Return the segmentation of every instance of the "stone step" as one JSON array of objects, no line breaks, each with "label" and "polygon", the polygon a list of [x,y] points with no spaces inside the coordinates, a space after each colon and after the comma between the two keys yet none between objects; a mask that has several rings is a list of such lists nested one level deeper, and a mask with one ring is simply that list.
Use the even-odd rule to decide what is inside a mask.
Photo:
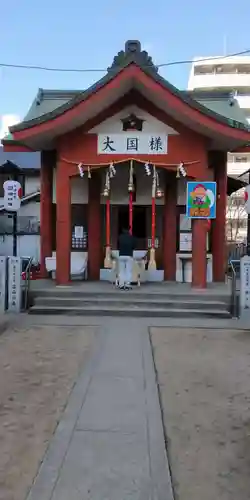
[{"label": "stone step", "polygon": [[124,307],[134,309],[140,308],[147,309],[178,309],[182,308],[189,309],[210,309],[224,311],[222,310],[227,310],[228,306],[225,302],[212,300],[210,301],[194,298],[193,297],[182,299],[178,297],[164,299],[161,295],[150,300],[146,297],[138,296],[131,298],[130,293],[122,292],[110,297],[106,295],[99,297],[94,297],[91,299],[88,297],[77,297],[73,296],[69,297],[63,297],[59,296],[47,297],[39,296],[34,299],[34,306],[46,307],[48,306],[56,308],[61,307],[69,308],[80,307],[88,308],[89,307],[98,307],[102,309],[106,307],[114,306],[117,308]]},{"label": "stone step", "polygon": [[29,313],[36,315],[67,315],[90,316],[114,316],[137,317],[156,317],[191,318],[200,318],[229,319],[230,315],[227,310],[209,309],[199,309],[183,308],[177,309],[162,307],[145,308],[144,306],[140,307],[127,307],[127,305],[123,305],[118,307],[116,305],[99,307],[98,303],[95,307],[94,305],[85,307],[81,306],[74,306],[70,307],[49,305],[45,306],[35,305],[30,308]]},{"label": "stone step", "polygon": [[128,300],[124,298],[129,296],[129,300],[135,300],[139,298],[143,300],[170,301],[174,299],[176,301],[182,302],[188,299],[196,300],[200,300],[208,302],[222,302],[228,304],[229,302],[229,294],[210,293],[207,291],[199,290],[199,291],[190,289],[187,293],[172,291],[167,292],[163,291],[155,292],[150,291],[148,292],[144,287],[136,288],[126,292],[111,287],[104,291],[89,291],[68,287],[56,287],[45,289],[31,290],[31,296],[35,298],[39,297],[52,298],[74,298],[91,299],[99,300],[97,299],[107,298],[110,300],[116,300],[117,298],[122,296],[122,300]]}]

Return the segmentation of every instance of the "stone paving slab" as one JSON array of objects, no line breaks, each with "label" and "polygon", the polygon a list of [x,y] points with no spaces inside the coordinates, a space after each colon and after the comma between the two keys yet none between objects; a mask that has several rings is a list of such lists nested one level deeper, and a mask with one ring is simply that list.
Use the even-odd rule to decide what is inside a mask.
[{"label": "stone paving slab", "polygon": [[[146,328],[151,327],[159,327],[186,328],[199,328],[235,330],[241,330],[250,329],[250,324],[234,318],[227,319],[201,318],[170,318],[164,317],[166,318],[146,317],[148,318],[138,318],[140,325]],[[47,316],[23,314],[21,319],[19,314],[17,320],[19,326],[21,320],[23,325],[38,325],[77,326],[97,326],[101,325],[110,318],[97,317],[93,316],[83,316],[49,315]],[[124,318],[124,321],[130,321],[130,318]],[[125,364],[125,361],[121,359],[121,363]],[[105,371],[109,371],[108,366]]]},{"label": "stone paving slab", "polygon": [[[141,339],[140,335],[133,329],[127,329],[126,334],[123,329],[126,328],[126,323],[131,324],[130,320],[116,318],[110,323],[115,325],[114,330],[108,332],[106,336],[105,343],[101,358],[96,370],[101,375],[109,374],[111,375],[123,377],[137,377],[143,380],[142,350]],[[122,355],[117,355],[120,350]],[[108,318],[105,322],[109,323]],[[95,317],[95,321],[99,320]],[[104,321],[102,317],[101,322]]]},{"label": "stone paving slab", "polygon": [[[145,400],[144,395],[143,382],[133,378],[124,378],[113,376],[99,376],[95,377],[90,386],[85,403],[81,411],[76,428],[78,430],[104,431],[109,432],[135,433],[139,432],[146,427],[145,412]],[[100,412],[100,401],[102,406]]]},{"label": "stone paving slab", "polygon": [[[85,499],[102,500],[111,500],[124,499],[142,500],[141,493],[142,486],[148,483],[148,478],[150,473],[148,453],[146,440],[133,434],[122,434],[119,432],[76,432],[73,437],[65,462],[61,471],[60,477],[52,498],[54,500],[81,500]],[[143,497],[149,499],[150,495]]]},{"label": "stone paving slab", "polygon": [[165,446],[162,422],[148,329],[138,320],[106,318],[101,326],[96,351],[88,366],[80,376],[41,468],[27,500],[173,500],[173,495]]}]

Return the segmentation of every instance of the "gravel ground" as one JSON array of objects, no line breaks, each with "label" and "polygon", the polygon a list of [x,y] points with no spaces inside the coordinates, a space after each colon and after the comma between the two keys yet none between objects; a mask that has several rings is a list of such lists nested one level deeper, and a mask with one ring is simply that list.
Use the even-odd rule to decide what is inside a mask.
[{"label": "gravel ground", "polygon": [[42,327],[9,329],[0,336],[0,500],[25,500],[28,491],[36,474],[41,461],[67,401],[70,392],[85,361],[95,337],[95,328],[77,327],[70,327],[44,326]]},{"label": "gravel ground", "polygon": [[249,500],[250,494],[250,333],[237,331],[165,328],[152,328],[151,334],[160,392],[172,474],[176,500]]}]

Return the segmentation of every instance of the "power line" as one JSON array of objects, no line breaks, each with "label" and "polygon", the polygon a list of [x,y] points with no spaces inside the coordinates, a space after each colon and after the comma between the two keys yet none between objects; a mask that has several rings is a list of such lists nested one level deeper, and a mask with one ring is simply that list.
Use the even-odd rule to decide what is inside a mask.
[{"label": "power line", "polygon": [[[9,64],[10,63],[0,63],[0,67],[5,68],[17,69],[34,70],[52,72],[77,73],[90,73],[99,72],[106,73],[107,69],[95,68],[61,68],[51,67],[36,65]],[[178,65],[191,64],[199,62],[214,61],[228,58],[243,55],[250,54],[250,49],[248,49],[243,51],[229,54],[224,56],[219,56],[203,58],[194,60],[195,59],[185,60],[179,60],[166,63],[159,64],[155,65],[159,68],[173,66]],[[145,68],[150,66],[144,66]]]},{"label": "power line", "polygon": [[243,51],[222,56],[217,56],[198,59],[186,60],[170,62],[157,65],[159,67],[163,67],[176,65],[189,64],[193,64],[193,63],[210,61],[212,62],[218,60],[225,59],[237,56],[249,54],[250,53],[250,49],[248,49]]}]

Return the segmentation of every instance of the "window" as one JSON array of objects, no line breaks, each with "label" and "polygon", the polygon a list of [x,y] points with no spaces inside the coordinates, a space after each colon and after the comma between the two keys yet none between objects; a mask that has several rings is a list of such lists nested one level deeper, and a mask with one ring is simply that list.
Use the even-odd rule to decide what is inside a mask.
[{"label": "window", "polygon": [[213,66],[205,65],[204,66],[200,65],[194,67],[194,75],[213,74],[214,72],[214,68]]},{"label": "window", "polygon": [[218,74],[234,74],[238,73],[237,68],[235,65],[225,64],[226,65],[222,64],[224,65],[219,65],[215,67],[215,73]]},{"label": "window", "polygon": [[248,161],[248,157],[244,156],[235,156],[235,162],[238,163],[247,163]]},{"label": "window", "polygon": [[[38,217],[34,216],[21,216],[17,215],[17,233],[22,235],[35,234],[40,234],[40,222]],[[0,235],[13,235],[13,216],[5,213],[0,213]]]},{"label": "window", "polygon": [[240,65],[238,68],[238,74],[250,74],[250,65]]}]

